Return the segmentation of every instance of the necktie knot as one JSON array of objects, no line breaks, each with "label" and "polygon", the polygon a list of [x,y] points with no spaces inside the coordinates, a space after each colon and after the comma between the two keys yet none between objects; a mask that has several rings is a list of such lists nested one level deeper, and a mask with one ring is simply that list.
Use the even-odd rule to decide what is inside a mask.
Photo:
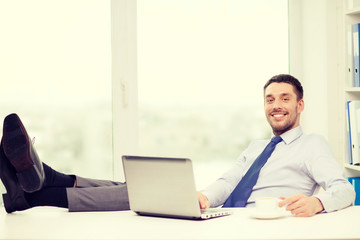
[{"label": "necktie knot", "polygon": [[282,138],[280,136],[276,136],[272,138],[271,141],[272,142],[276,144],[282,141]]}]

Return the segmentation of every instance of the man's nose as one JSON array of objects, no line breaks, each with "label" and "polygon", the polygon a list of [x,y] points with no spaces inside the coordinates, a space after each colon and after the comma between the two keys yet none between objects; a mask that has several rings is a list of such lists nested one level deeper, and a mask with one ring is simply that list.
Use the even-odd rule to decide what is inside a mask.
[{"label": "man's nose", "polygon": [[282,101],[279,99],[275,99],[273,104],[273,108],[275,109],[282,108]]}]

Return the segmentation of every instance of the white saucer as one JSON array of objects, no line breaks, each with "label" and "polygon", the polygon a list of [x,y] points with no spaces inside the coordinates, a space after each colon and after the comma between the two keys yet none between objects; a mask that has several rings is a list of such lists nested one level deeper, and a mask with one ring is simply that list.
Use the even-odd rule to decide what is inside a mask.
[{"label": "white saucer", "polygon": [[287,216],[289,214],[286,212],[260,212],[255,210],[251,213],[251,217],[259,219],[275,219]]}]

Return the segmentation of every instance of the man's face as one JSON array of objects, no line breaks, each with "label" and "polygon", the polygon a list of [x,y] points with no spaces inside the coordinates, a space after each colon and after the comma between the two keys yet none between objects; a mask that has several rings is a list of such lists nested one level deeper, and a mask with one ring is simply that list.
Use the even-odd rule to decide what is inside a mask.
[{"label": "man's face", "polygon": [[304,103],[303,99],[297,101],[297,96],[294,90],[293,86],[287,83],[271,83],[266,89],[264,95],[264,107],[267,120],[272,128],[273,132],[276,136],[280,135],[285,132],[298,126],[300,121],[300,114],[304,108]]}]

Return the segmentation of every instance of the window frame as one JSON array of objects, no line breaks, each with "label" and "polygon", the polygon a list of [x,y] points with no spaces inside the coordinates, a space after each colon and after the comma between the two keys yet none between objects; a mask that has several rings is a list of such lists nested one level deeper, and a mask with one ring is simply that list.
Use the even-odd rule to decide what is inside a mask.
[{"label": "window frame", "polygon": [[137,111],[138,107],[137,92],[137,32],[136,16],[137,0],[111,0],[111,42],[112,88],[112,92],[113,128],[113,176],[114,180],[125,181],[122,164],[122,155],[127,155],[136,154],[138,142],[138,122]]}]

